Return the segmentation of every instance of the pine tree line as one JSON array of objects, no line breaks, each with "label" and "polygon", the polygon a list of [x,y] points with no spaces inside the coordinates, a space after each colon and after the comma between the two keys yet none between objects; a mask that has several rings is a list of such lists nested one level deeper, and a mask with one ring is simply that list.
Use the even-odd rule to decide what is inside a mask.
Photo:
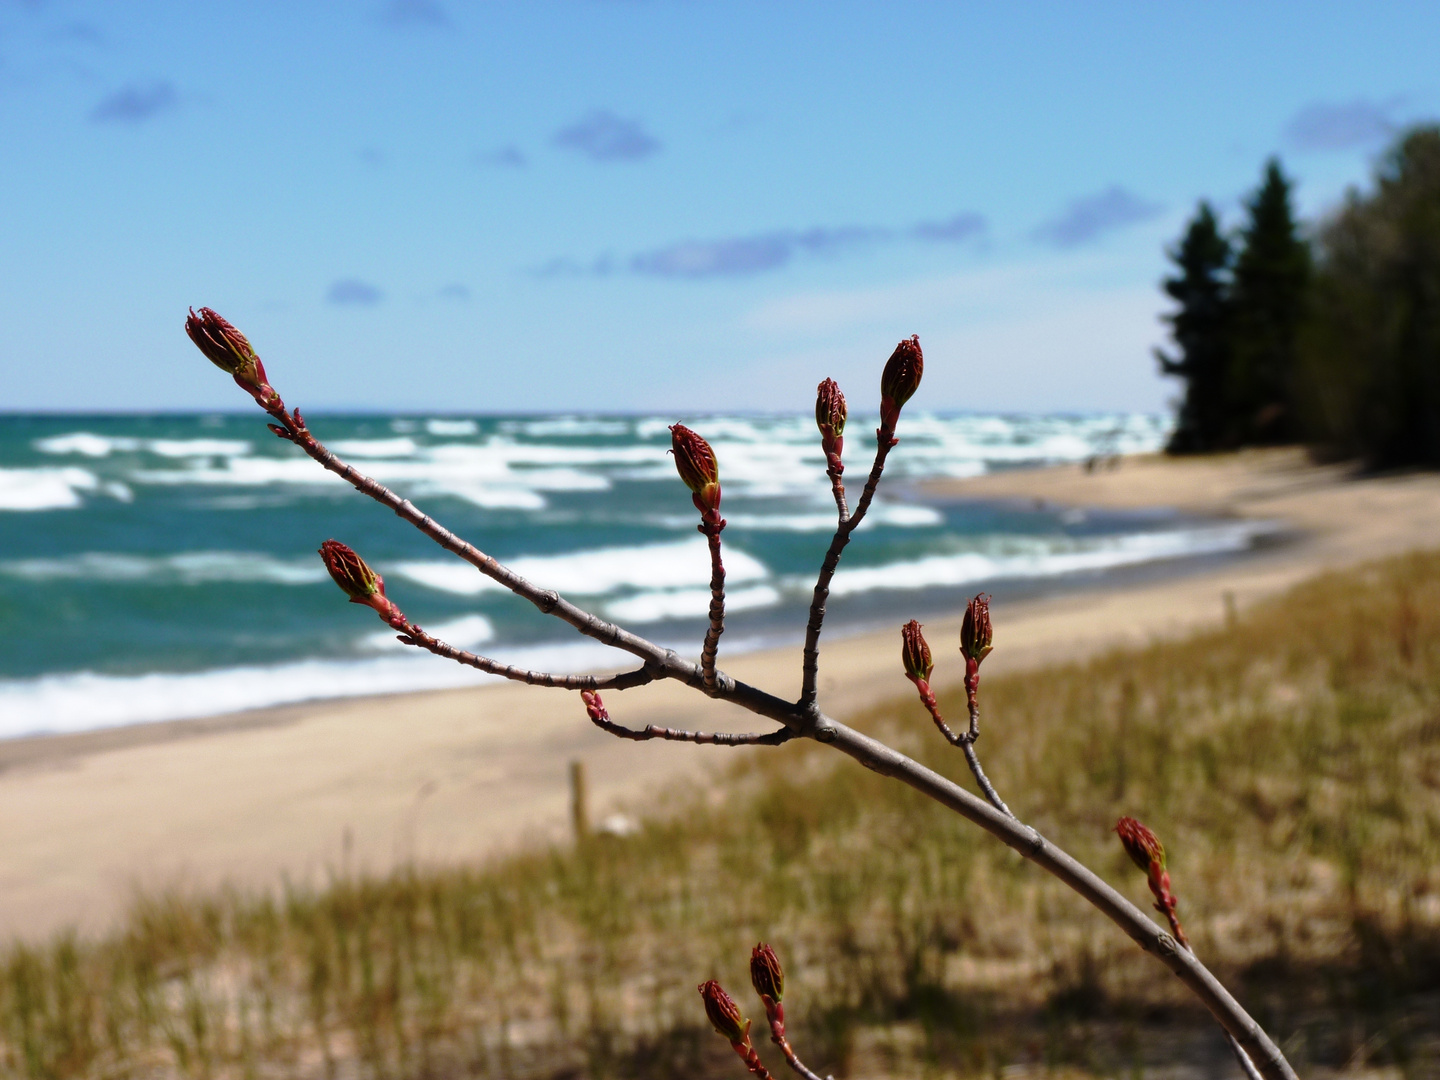
[{"label": "pine tree line", "polygon": [[1343,206],[1306,236],[1292,212],[1292,184],[1275,159],[1268,162],[1261,184],[1245,205],[1246,223],[1236,237],[1227,236],[1212,206],[1202,201],[1179,243],[1168,252],[1177,272],[1162,284],[1179,309],[1169,316],[1175,352],[1156,351],[1163,373],[1185,380],[1170,453],[1194,453],[1303,440],[1332,455],[1360,458],[1373,465],[1440,464],[1440,127],[1428,125],[1403,135],[1381,160],[1371,193],[1351,192]]}]

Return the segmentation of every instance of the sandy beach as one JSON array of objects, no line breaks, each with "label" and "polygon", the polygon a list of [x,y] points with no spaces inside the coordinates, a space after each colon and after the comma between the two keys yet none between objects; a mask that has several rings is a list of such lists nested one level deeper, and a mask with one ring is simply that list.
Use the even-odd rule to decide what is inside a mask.
[{"label": "sandy beach", "polygon": [[[339,869],[385,870],[399,864],[464,862],[523,844],[564,839],[569,833],[569,763],[585,762],[595,820],[620,807],[653,808],[669,783],[697,779],[737,750],[617,740],[592,728],[574,693],[491,684],[475,689],[307,704],[231,716],[0,743],[0,819],[8,842],[0,877],[0,934],[34,937],[67,925],[101,931],[140,889],[209,888],[225,882],[266,888],[287,880],[312,883]],[[1355,478],[1345,468],[1313,466],[1296,451],[1281,450],[1181,461],[1141,456],[1089,471],[1077,466],[1006,472],[931,487],[940,498],[1041,501],[1078,507],[1170,507],[1185,513],[1283,522],[1287,538],[1234,560],[1133,575],[1102,591],[1084,584],[1058,595],[1017,601],[995,596],[996,649],[987,671],[1014,671],[1220,623],[1230,602],[1240,609],[1320,571],[1440,543],[1440,475]],[[909,690],[898,668],[895,631],[826,641],[822,657],[822,706],[841,719]],[[754,718],[672,683],[607,696],[613,716],[623,723],[748,730]],[[798,692],[799,646],[727,658],[721,662],[731,674],[786,696]],[[929,621],[931,643],[954,640],[957,618]],[[959,674],[942,660],[936,679]]]}]

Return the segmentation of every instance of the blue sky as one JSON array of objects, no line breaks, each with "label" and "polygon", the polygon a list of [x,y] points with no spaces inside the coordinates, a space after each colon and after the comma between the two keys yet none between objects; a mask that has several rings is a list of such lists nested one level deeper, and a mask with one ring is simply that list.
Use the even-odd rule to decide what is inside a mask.
[{"label": "blue sky", "polygon": [[1161,409],[1175,388],[1157,376],[1149,348],[1162,341],[1164,253],[1201,196],[1215,199],[1232,225],[1268,154],[1280,153],[1308,216],[1335,204],[1397,127],[1440,115],[1440,4],[1188,4],[703,3],[698,0],[395,0],[224,4],[0,0],[0,357],[6,409],[237,408],[237,390],[195,353],[180,330],[187,305],[212,305],[249,334],[286,399],[303,407],[439,411],[807,409],[820,378],[835,376],[858,409],[874,393],[879,367],[898,338],[918,332],[927,352],[923,405],[939,409]]}]

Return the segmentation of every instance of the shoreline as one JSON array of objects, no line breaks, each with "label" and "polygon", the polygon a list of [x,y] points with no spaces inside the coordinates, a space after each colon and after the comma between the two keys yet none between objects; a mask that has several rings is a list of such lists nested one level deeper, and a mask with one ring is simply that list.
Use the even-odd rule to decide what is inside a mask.
[{"label": "shoreline", "polygon": [[[573,693],[492,683],[475,688],[315,701],[205,718],[0,741],[0,816],[12,841],[0,879],[0,935],[34,938],[71,924],[91,933],[108,927],[138,889],[209,889],[227,882],[263,889],[284,880],[319,884],[337,868],[382,872],[403,864],[458,864],[568,836],[570,761],[586,762],[592,821],[621,804],[643,811],[670,782],[699,782],[737,750],[668,743],[631,744],[593,729]],[[1277,450],[1195,459],[1128,458],[1089,473],[1079,466],[1002,471],[971,479],[928,483],[925,491],[939,498],[1033,501],[1101,509],[1169,506],[1188,514],[1283,521],[1293,539],[1203,566],[1148,565],[1044,595],[994,600],[997,649],[985,669],[995,674],[1034,669],[1222,624],[1230,605],[1240,610],[1319,572],[1440,543],[1440,475],[1353,478],[1344,468],[1309,465],[1298,451]],[[840,720],[907,694],[893,629],[825,639],[822,655],[821,705]],[[606,695],[617,722],[726,730],[768,730],[770,724],[671,683]],[[798,690],[800,645],[724,657],[720,663],[734,676],[785,696]],[[937,656],[936,683],[955,683],[961,672],[943,645],[958,634],[958,615],[925,623]]]}]

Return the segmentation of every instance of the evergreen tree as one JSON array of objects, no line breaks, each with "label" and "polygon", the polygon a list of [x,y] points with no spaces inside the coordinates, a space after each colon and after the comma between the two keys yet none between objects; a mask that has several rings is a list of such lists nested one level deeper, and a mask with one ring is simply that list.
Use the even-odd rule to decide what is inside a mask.
[{"label": "evergreen tree", "polygon": [[1313,316],[1304,337],[1305,401],[1314,436],[1341,454],[1364,456],[1372,466],[1423,464],[1440,467],[1440,126],[1427,126],[1410,131],[1381,159],[1374,193],[1364,197],[1355,192],[1320,231]]},{"label": "evergreen tree", "polygon": [[1247,204],[1249,219],[1242,233],[1242,247],[1236,259],[1232,287],[1231,358],[1228,394],[1233,425],[1229,441],[1243,443],[1276,443],[1296,438],[1297,339],[1307,308],[1311,261],[1308,243],[1299,235],[1291,204],[1291,184],[1274,158],[1267,164],[1263,183]]},{"label": "evergreen tree", "polygon": [[1185,379],[1185,391],[1178,412],[1176,429],[1167,448],[1170,453],[1194,453],[1214,450],[1225,444],[1230,426],[1227,391],[1230,364],[1229,329],[1229,274],[1232,252],[1210,205],[1202,200],[1179,245],[1167,252],[1179,273],[1163,282],[1164,291],[1180,305],[1179,310],[1167,317],[1179,355],[1174,359],[1158,348],[1155,353],[1163,374]]}]

